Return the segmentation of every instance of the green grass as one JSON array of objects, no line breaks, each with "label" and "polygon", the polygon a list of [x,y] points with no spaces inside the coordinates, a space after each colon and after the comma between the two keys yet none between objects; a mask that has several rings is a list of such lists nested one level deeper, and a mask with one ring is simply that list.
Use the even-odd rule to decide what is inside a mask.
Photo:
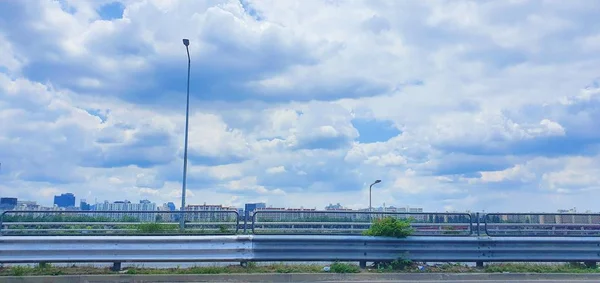
[{"label": "green grass", "polygon": [[482,269],[458,263],[449,263],[432,266],[426,266],[424,271],[419,270],[418,267],[421,263],[406,261],[393,261],[395,262],[381,264],[373,267],[372,271],[381,272],[418,272],[441,273],[473,273],[471,272],[500,273],[506,272],[515,273],[600,273],[600,269],[594,268],[588,268],[584,265],[580,263],[566,263],[548,264],[526,263],[492,263],[488,264]]},{"label": "green grass", "polygon": [[315,273],[322,272],[322,266],[316,265],[299,265],[277,264],[259,266],[254,263],[248,263],[248,267],[237,266],[239,265],[223,266],[200,266],[188,268],[155,269],[139,267],[127,269],[126,273],[129,274],[223,274],[246,273]]},{"label": "green grass", "polygon": [[361,272],[361,270],[357,265],[345,263],[338,262],[334,262],[330,267],[331,272],[336,273],[357,273]]},{"label": "green grass", "polygon": [[156,233],[173,232],[177,230],[179,228],[175,225],[164,224],[156,223],[142,223],[135,226],[138,232],[143,233]]},{"label": "green grass", "polygon": [[[398,260],[387,263],[380,263],[375,266],[362,270],[355,264],[335,262],[330,265],[330,273],[339,273],[380,272],[391,272],[395,273],[402,272],[457,273],[484,272],[489,273],[500,273],[504,272],[519,273],[600,273],[600,269],[587,267],[580,263],[551,264],[553,265],[521,263],[492,264],[486,265],[484,269],[478,269],[472,266],[454,263],[442,264],[434,266],[426,266],[424,270],[418,270],[419,263],[403,260]],[[122,273],[131,274],[227,274],[262,273],[324,273],[323,269],[324,265],[313,265],[285,264],[281,263],[266,265],[260,265],[251,262],[245,267],[237,265],[223,266],[199,266],[188,268],[167,268],[159,269],[140,266],[125,269]],[[0,267],[0,276],[70,275],[87,274],[118,274],[108,268],[99,268],[91,266],[81,266],[57,267],[50,264],[35,266],[24,266]]]},{"label": "green grass", "polygon": [[489,265],[485,267],[485,271],[491,273],[502,272],[525,273],[600,273],[600,269],[596,268],[587,268],[584,264],[578,263],[569,263],[552,265],[534,264],[503,263],[505,264],[499,264]]}]

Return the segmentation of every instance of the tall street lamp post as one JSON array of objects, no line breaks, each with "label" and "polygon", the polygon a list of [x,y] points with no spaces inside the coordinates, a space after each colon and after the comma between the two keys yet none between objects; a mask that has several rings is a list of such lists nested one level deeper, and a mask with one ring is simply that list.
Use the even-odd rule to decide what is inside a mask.
[{"label": "tall street lamp post", "polygon": [[186,115],[185,124],[184,152],[183,176],[182,185],[181,209],[180,224],[180,229],[183,230],[185,226],[185,205],[186,191],[187,161],[188,139],[189,117],[189,106],[190,96],[189,92],[190,88],[190,75],[191,61],[189,51],[189,39],[183,39],[183,43],[186,48],[188,60],[187,85]]},{"label": "tall street lamp post", "polygon": [[370,185],[369,190],[369,212],[373,211],[372,210],[371,196],[372,186],[381,182],[381,180],[376,180],[375,182]]}]

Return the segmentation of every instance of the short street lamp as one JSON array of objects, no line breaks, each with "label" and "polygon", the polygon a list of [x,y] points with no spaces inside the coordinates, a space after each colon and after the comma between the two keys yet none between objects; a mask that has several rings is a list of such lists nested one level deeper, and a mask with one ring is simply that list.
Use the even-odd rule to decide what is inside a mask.
[{"label": "short street lamp", "polygon": [[376,180],[375,182],[370,185],[369,190],[369,209],[370,213],[372,211],[371,194],[372,190],[372,186],[381,182],[381,180]]}]

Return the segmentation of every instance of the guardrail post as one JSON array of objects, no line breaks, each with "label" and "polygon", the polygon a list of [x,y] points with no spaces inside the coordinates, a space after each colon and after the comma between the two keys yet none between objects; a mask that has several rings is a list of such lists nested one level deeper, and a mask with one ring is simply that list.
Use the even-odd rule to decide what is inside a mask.
[{"label": "guardrail post", "polygon": [[116,271],[114,272],[121,271],[121,262],[114,262],[112,268],[111,266],[111,271]]},{"label": "guardrail post", "polygon": [[360,261],[359,263],[359,267],[362,269],[366,269],[367,262],[365,261]]},{"label": "guardrail post", "polygon": [[0,236],[4,235],[3,234],[2,230],[3,226],[3,221],[5,214],[9,211],[5,211],[1,214],[0,215]]},{"label": "guardrail post", "polygon": [[251,229],[252,233],[250,234],[255,234],[255,230],[256,214],[260,211],[254,211],[252,215]]},{"label": "guardrail post", "polygon": [[484,268],[484,262],[482,261],[477,261],[476,264],[476,268]]},{"label": "guardrail post", "polygon": [[587,261],[585,262],[584,263],[587,268],[597,268],[597,262],[593,261]]},{"label": "guardrail post", "polygon": [[478,212],[476,213],[477,223],[477,236],[480,236],[480,213]]},{"label": "guardrail post", "polygon": [[38,267],[44,269],[42,268],[47,268],[49,266],[47,262],[39,262],[38,265]]}]

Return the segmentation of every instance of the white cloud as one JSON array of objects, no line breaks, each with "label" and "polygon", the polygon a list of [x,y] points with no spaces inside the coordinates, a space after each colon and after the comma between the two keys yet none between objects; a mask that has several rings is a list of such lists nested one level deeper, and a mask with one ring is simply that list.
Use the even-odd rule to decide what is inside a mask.
[{"label": "white cloud", "polygon": [[[53,194],[70,191],[89,200],[150,198],[158,202],[175,201],[180,197],[182,173],[186,60],[181,38],[191,38],[192,73],[189,144],[188,203],[220,203],[239,206],[249,201],[265,201],[276,206],[322,207],[331,202],[357,208],[366,206],[367,187],[375,179],[380,179],[376,204],[423,206],[428,210],[459,209],[522,211],[532,209],[551,211],[564,207],[594,207],[590,200],[598,197],[598,153],[600,138],[597,130],[600,100],[598,41],[599,27],[595,24],[600,5],[586,1],[489,1],[415,2],[391,1],[246,1],[246,8],[237,0],[207,1],[125,1],[121,19],[101,20],[97,9],[110,1],[23,2],[7,1],[0,3],[0,151],[1,158],[0,194],[36,199],[48,205]],[[389,122],[401,131],[396,137],[384,137],[379,131],[355,125],[357,119]],[[522,200],[538,195],[541,203],[533,205]],[[380,142],[358,142],[367,135]]]},{"label": "white cloud", "polygon": [[[549,135],[553,135],[564,136],[565,134],[565,129],[558,123],[551,121],[547,119],[545,119],[540,122],[540,125],[545,127],[545,132]],[[535,128],[534,132],[539,132],[540,130]]]},{"label": "white cloud", "polygon": [[516,165],[514,167],[499,171],[481,172],[481,176],[480,180],[483,182],[491,182],[514,181],[518,181],[527,183],[536,178],[536,175],[530,172],[525,168],[521,165]]},{"label": "white cloud", "polygon": [[600,50],[600,34],[595,34],[597,35],[591,35],[586,37],[581,40],[582,49],[585,51],[592,52],[596,52]]},{"label": "white cloud", "polygon": [[542,184],[541,182],[542,189],[560,193],[569,193],[582,192],[593,193],[600,190],[600,170],[597,157],[590,158],[578,157],[573,157],[571,158],[566,158],[564,167],[560,170],[548,172],[544,173],[541,178]]},{"label": "white cloud", "polygon": [[271,167],[266,170],[266,172],[270,174],[274,174],[286,172],[286,170],[284,166],[277,166],[275,167]]},{"label": "white cloud", "polygon": [[406,159],[399,155],[393,154],[394,153],[390,153],[380,156],[372,156],[368,158],[365,162],[367,164],[373,164],[384,167],[389,166],[396,166],[406,164]]}]

